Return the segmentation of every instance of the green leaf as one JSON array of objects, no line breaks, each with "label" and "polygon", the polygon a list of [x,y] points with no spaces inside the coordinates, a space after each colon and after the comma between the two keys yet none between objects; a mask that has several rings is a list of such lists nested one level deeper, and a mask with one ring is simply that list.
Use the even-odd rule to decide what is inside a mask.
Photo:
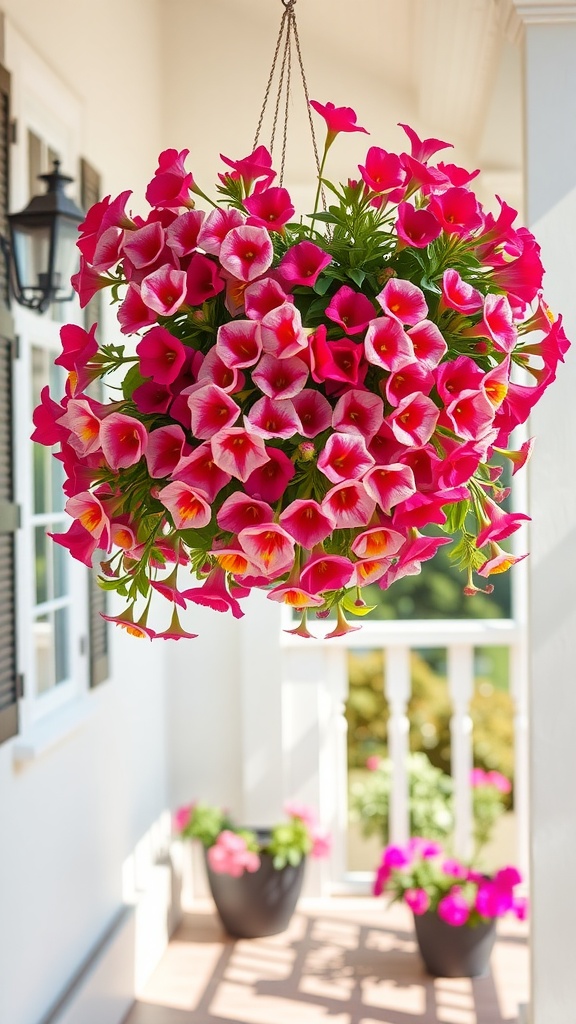
[{"label": "green leaf", "polygon": [[363,616],[374,610],[376,606],[368,606],[370,605],[358,606],[355,603],[355,599],[353,596],[354,592],[348,591],[341,602],[343,608],[351,614],[358,616]]},{"label": "green leaf", "polygon": [[347,275],[358,287],[362,287],[363,284],[366,277],[366,272],[359,268],[349,268],[347,271]]},{"label": "green leaf", "polygon": [[331,286],[333,282],[333,278],[329,277],[325,275],[321,275],[314,284],[313,289],[319,296],[324,296]]},{"label": "green leaf", "polygon": [[467,499],[444,507],[444,511],[446,515],[447,519],[446,523],[443,528],[445,532],[454,534],[463,529],[469,508],[469,503]]},{"label": "green leaf", "polygon": [[134,364],[128,371],[125,376],[122,385],[122,391],[125,399],[130,399],[135,389],[139,386],[144,383],[147,378],[142,377],[140,373],[138,364]]}]

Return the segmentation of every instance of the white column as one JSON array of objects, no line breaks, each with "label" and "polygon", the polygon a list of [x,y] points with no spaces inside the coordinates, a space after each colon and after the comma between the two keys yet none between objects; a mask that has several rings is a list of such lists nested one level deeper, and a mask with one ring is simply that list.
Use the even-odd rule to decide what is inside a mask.
[{"label": "white column", "polygon": [[454,784],[455,827],[454,840],[455,853],[464,858],[470,856],[472,849],[472,797],[470,779],[473,764],[472,745],[472,720],[469,713],[469,709],[474,687],[474,653],[471,645],[456,645],[448,648],[448,684],[453,707],[450,723],[451,745],[451,767]]},{"label": "white column", "polygon": [[[532,417],[531,432],[537,436],[537,446],[530,470],[530,511],[533,518],[530,547],[530,672],[531,850],[532,910],[532,1024],[563,1024],[574,1019],[576,1003],[574,924],[576,917],[576,887],[572,878],[576,846],[576,743],[574,737],[576,717],[576,688],[573,677],[576,660],[576,603],[573,586],[576,572],[576,480],[575,469],[576,409],[576,354],[573,349],[559,368],[557,380]],[[542,246],[546,296],[554,312],[564,313],[566,334],[576,339],[576,131],[574,104],[576,93],[576,3],[519,2],[512,5],[524,58],[526,189],[528,222]]]},{"label": "white column", "polygon": [[397,844],[404,844],[409,839],[409,818],[407,760],[409,749],[409,720],[407,714],[407,707],[411,691],[410,650],[408,646],[393,645],[386,647],[385,664],[385,694],[390,707],[390,715],[388,723],[388,753],[393,763],[392,787],[390,808],[389,831],[390,841]]}]

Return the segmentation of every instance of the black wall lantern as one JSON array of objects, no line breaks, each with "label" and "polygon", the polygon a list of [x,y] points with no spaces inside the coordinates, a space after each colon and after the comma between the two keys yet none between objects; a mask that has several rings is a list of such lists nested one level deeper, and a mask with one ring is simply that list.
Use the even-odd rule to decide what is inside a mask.
[{"label": "black wall lantern", "polygon": [[42,314],[53,301],[70,301],[74,295],[69,280],[77,268],[78,253],[76,246],[79,225],[85,216],[72,199],[65,195],[64,187],[74,180],[60,173],[60,162],[55,160],[52,172],[40,175],[38,179],[47,182],[47,191],[42,195],[34,196],[21,212],[9,214],[11,262],[11,281],[15,298],[19,304]]}]

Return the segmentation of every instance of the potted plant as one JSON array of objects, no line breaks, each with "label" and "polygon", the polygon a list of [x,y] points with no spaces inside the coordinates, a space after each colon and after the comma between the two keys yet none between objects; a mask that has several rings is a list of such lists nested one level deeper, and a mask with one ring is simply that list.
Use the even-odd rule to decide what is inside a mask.
[{"label": "potted plant", "polygon": [[266,829],[243,829],[236,826],[225,811],[201,802],[178,809],[175,818],[175,826],[181,837],[198,839],[204,845],[208,882],[219,916],[227,932],[235,937],[252,938],[279,933],[286,928],[293,914],[302,886],[307,854],[317,858],[327,856],[330,851],[330,836],[318,825],[314,812],[304,805],[290,802],[283,807],[288,820]]},{"label": "potted plant", "polygon": [[440,843],[415,836],[404,846],[390,845],[385,848],[374,882],[374,895],[386,894],[394,902],[404,902],[412,911],[419,950],[427,970],[434,975],[449,977],[474,977],[486,974],[495,937],[497,919],[510,912],[523,920],[527,912],[527,899],[514,893],[522,878],[515,866],[507,866],[489,876],[473,866],[452,857]]}]

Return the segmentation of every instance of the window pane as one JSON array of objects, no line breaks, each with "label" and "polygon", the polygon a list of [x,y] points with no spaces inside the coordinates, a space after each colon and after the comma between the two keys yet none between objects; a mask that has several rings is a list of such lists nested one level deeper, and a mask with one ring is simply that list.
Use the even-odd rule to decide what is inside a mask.
[{"label": "window pane", "polygon": [[55,680],[56,684],[60,683],[66,680],[70,676],[69,661],[69,608],[58,609],[54,614],[55,638]]},{"label": "window pane", "polygon": [[[56,543],[49,541],[53,564],[53,597],[57,598],[62,597],[69,592],[69,587],[68,574],[70,555],[67,549]],[[55,528],[60,533],[61,526],[60,524]]]},{"label": "window pane", "polygon": [[49,594],[48,539],[46,535],[44,526],[34,528],[35,538],[35,554],[36,604],[45,603],[49,598]]},{"label": "window pane", "polygon": [[53,688],[54,682],[54,641],[52,624],[48,615],[42,615],[34,622],[33,635],[35,662],[36,685],[38,696]]}]

